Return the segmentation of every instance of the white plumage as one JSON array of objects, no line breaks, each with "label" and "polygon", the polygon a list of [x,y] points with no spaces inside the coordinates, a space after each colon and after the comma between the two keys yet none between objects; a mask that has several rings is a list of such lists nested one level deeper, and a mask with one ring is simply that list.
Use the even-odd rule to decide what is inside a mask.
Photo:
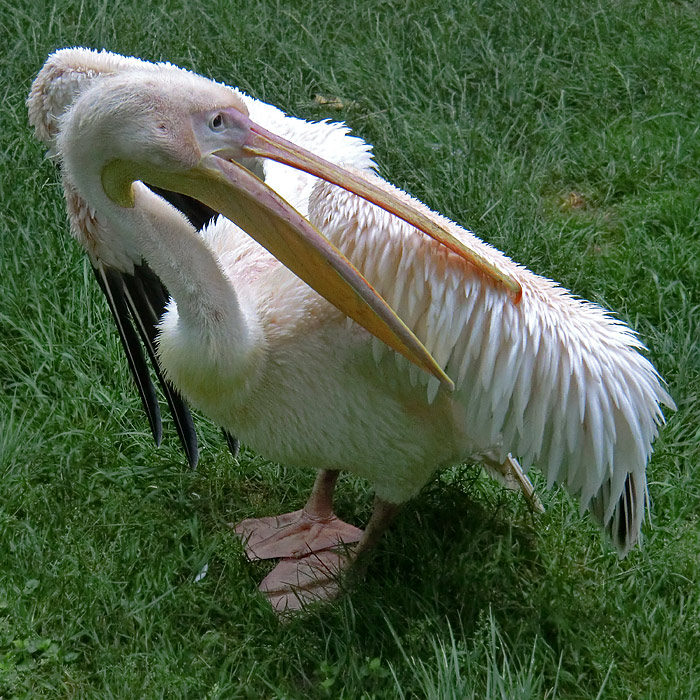
[{"label": "white plumage", "polygon": [[[597,520],[608,527],[618,548],[625,554],[631,543],[618,540],[615,535],[623,515],[617,507],[630,474],[635,511],[625,515],[635,533],[643,516],[646,466],[662,415],[659,404],[674,406],[652,365],[638,351],[644,348],[632,331],[595,304],[577,299],[552,281],[531,273],[465,230],[441,217],[442,222],[451,226],[452,232],[508,270],[520,283],[524,292],[517,306],[463,264],[462,260],[413,228],[350,194],[321,182],[311,196],[311,219],[360,269],[425,344],[456,385],[454,399],[465,409],[464,422],[480,450],[496,450],[500,462],[510,453],[517,455],[525,469],[535,464],[546,474],[549,487],[559,482],[580,499],[582,509],[590,506]],[[427,385],[427,402],[432,403],[439,382],[411,369],[404,359],[391,352],[399,371]],[[375,360],[391,353],[375,340]],[[430,211],[413,199],[414,205]]]},{"label": "white plumage", "polygon": [[[231,362],[230,329],[213,325],[205,332],[180,318],[176,297],[161,322],[159,354],[164,370],[189,401],[263,455],[286,464],[334,470],[347,469],[371,480],[380,499],[398,504],[413,496],[438,468],[467,459],[485,457],[491,465],[516,454],[525,469],[535,464],[546,475],[548,485],[562,484],[590,510],[623,556],[638,538],[646,501],[645,469],[663,417],[660,406],[674,404],[634,332],[596,305],[576,298],[555,283],[530,272],[470,233],[374,175],[370,147],[340,124],[304,122],[236,91],[243,99],[253,121],[335,163],[349,167],[434,220],[522,285],[522,297],[517,304],[502,288],[452,252],[393,215],[340,188],[276,162],[263,161],[265,181],[303,214],[355,264],[423,343],[455,384],[454,394],[359,327],[305,285],[233,223],[221,217],[201,233],[203,241],[239,300],[251,345],[248,360]],[[38,137],[55,153],[62,148],[55,139],[77,97],[97,78],[131,72],[185,81],[193,75],[173,66],[78,49],[54,53],[36,80],[29,102],[30,119]],[[129,251],[127,262],[93,230],[101,212],[91,209],[67,175],[66,186],[72,230],[93,255],[120,267],[136,261],[139,252]]]}]

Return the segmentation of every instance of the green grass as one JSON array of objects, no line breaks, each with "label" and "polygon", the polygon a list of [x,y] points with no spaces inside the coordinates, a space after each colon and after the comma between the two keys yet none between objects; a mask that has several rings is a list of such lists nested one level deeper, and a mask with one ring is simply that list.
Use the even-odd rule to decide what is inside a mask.
[{"label": "green grass", "polygon": [[[149,3],[120,0],[0,2],[0,201],[0,423],[0,698],[691,698],[700,696],[700,239],[700,43],[700,16],[694,3],[668,0],[569,0],[276,2],[227,0]],[[650,470],[653,525],[646,525],[644,546],[620,563],[587,518],[562,492],[543,494],[547,515],[533,519],[518,497],[503,493],[471,467],[457,467],[438,476],[404,511],[376,555],[365,582],[337,603],[281,625],[254,589],[267,567],[246,562],[226,523],[302,505],[314,475],[287,470],[245,450],[234,464],[215,428],[201,420],[202,459],[197,473],[186,471],[170,424],[162,448],[154,449],[105,307],[79,248],[69,239],[57,175],[29,134],[24,102],[31,80],[51,50],[66,45],[94,46],[155,60],[166,59],[230,83],[306,119],[343,119],[374,145],[382,173],[433,207],[470,227],[536,272],[555,278],[583,297],[603,303],[638,330],[679,405],[659,440]],[[361,525],[369,515],[372,497],[365,483],[346,477],[337,492],[340,514]],[[314,101],[315,95],[340,97],[347,106],[338,111]]]}]

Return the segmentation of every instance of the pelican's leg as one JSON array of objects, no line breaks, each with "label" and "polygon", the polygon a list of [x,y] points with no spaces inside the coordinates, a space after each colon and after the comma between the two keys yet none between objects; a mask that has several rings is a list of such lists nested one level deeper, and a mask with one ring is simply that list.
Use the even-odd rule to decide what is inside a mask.
[{"label": "pelican's leg", "polygon": [[506,459],[505,465],[513,479],[517,482],[522,493],[532,512],[541,514],[545,513],[545,509],[534,488],[533,484],[522,469],[518,461],[509,454]]},{"label": "pelican's leg", "polygon": [[297,610],[310,603],[336,598],[341,589],[341,574],[346,573],[352,576],[353,580],[364,574],[368,560],[368,555],[393,520],[400,507],[376,497],[373,512],[363,535],[356,547],[340,547],[312,553],[302,558],[284,558],[262,582],[259,587],[275,610],[281,613]]},{"label": "pelican's leg", "polygon": [[489,455],[481,455],[482,464],[489,475],[494,478],[507,488],[514,491],[520,490],[532,512],[543,514],[545,510],[536,492],[532,483],[521,467],[519,463],[512,455],[508,454],[505,461],[500,463]]},{"label": "pelican's leg", "polygon": [[235,526],[235,531],[244,540],[247,557],[252,560],[275,558],[296,558],[342,544],[358,542],[362,536],[362,530],[339,519],[334,513],[332,507],[332,494],[340,472],[333,470],[321,470],[316,479],[311,495],[303,509],[277,516],[244,520]]}]

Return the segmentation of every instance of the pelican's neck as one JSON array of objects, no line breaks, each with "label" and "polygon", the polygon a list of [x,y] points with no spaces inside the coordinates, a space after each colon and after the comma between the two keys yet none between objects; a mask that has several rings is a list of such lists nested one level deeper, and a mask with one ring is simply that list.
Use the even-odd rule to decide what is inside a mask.
[{"label": "pelican's neck", "polygon": [[264,356],[264,345],[260,324],[254,310],[242,304],[231,282],[224,273],[214,252],[181,214],[138,181],[134,186],[134,207],[120,207],[105,196],[101,206],[97,209],[98,229],[109,231],[112,245],[123,243],[143,257],[167,288],[176,303],[176,310],[171,307],[160,323],[159,354],[163,366],[171,379],[191,402],[223,425],[229,424],[230,418],[225,412],[220,414],[223,395],[245,397],[257,380]]},{"label": "pelican's neck", "polygon": [[136,248],[163,282],[177,303],[180,318],[189,326],[205,331],[221,328],[244,330],[245,322],[235,290],[223,271],[213,252],[180,213],[140,183],[134,183],[134,208],[121,210],[121,219],[117,224],[121,229],[128,220],[132,224],[130,233]]},{"label": "pelican's neck", "polygon": [[[92,236],[79,237],[84,243],[91,242],[92,252],[107,263],[125,270],[144,259],[161,280],[176,303],[180,322],[203,339],[212,335],[217,343],[233,343],[245,354],[246,345],[250,344],[248,324],[233,286],[225,275],[214,253],[180,212],[139,182],[133,183],[133,206],[121,206],[108,198],[102,187],[99,169],[91,159],[78,160],[80,153],[77,148],[65,155],[66,171],[72,174],[66,178],[67,191],[73,190],[95,215]],[[80,227],[81,221],[72,224]]]}]

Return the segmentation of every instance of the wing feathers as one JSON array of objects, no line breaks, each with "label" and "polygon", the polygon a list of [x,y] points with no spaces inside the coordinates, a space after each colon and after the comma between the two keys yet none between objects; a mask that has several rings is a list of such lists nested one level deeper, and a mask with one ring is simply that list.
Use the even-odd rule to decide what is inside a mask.
[{"label": "wing feathers", "polygon": [[[645,469],[658,428],[664,420],[660,405],[675,407],[653,366],[638,352],[643,347],[632,331],[596,305],[577,299],[551,281],[528,272],[473,236],[406,196],[407,202],[452,228],[452,233],[491,258],[494,264],[517,278],[523,289],[522,300],[517,306],[500,290],[457,257],[434,244],[416,230],[350,194],[320,182],[311,198],[310,215],[385,297],[456,382],[455,399],[463,404],[470,434],[484,441],[483,449],[520,457],[524,468],[536,463],[545,473],[549,487],[560,482],[582,502],[605,529],[622,556],[637,540],[646,502]],[[438,390],[412,365],[408,370],[411,384],[425,386],[431,402]],[[382,262],[379,270],[371,258],[378,249]],[[387,262],[388,248],[399,265],[395,268]],[[336,237],[335,227],[344,234]]]},{"label": "wing feathers", "polygon": [[162,427],[159,406],[155,388],[150,378],[150,374],[136,333],[130,320],[127,305],[125,301],[123,285],[120,273],[99,263],[93,269],[96,278],[104,294],[116,325],[121,342],[126,355],[130,370],[143,404],[155,442],[159,445],[162,438]]},{"label": "wing feathers", "polygon": [[94,271],[107,300],[118,330],[131,372],[143,403],[156,444],[160,444],[162,436],[162,424],[157,396],[141,346],[139,338],[146,349],[169,406],[182,445],[190,467],[196,467],[198,456],[197,438],[192,418],[188,408],[172,385],[163,377],[157,358],[155,345],[157,324],[167,301],[167,294],[159,280],[146,265],[135,266],[133,274],[123,273],[109,267],[98,261]]},{"label": "wing feathers", "polygon": [[240,443],[238,439],[229,432],[223,429],[223,434],[225,438],[230,452],[234,458],[237,458],[240,451]]},{"label": "wing feathers", "polygon": [[198,461],[198,449],[196,433],[190,411],[180,395],[170,382],[163,377],[157,355],[156,345],[157,327],[168,300],[167,292],[160,281],[147,265],[135,266],[133,275],[123,274],[122,278],[126,289],[126,297],[129,308],[168,404],[178,435],[190,467],[195,468]]}]

